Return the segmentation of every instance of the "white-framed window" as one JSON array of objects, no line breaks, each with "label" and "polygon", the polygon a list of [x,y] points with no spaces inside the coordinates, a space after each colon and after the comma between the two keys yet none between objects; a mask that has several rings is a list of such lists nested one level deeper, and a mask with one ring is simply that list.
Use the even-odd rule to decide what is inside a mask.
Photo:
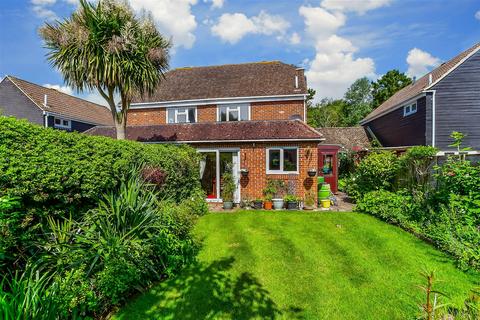
[{"label": "white-framed window", "polygon": [[167,108],[167,123],[171,124],[174,123],[193,123],[197,122],[197,111],[196,107],[182,107],[184,108],[178,107],[180,108]]},{"label": "white-framed window", "polygon": [[417,106],[416,102],[411,104],[410,104],[403,107],[404,114],[404,118],[406,116],[408,116],[417,112]]},{"label": "white-framed window", "polygon": [[250,120],[250,104],[233,104],[231,105],[219,105],[218,110],[217,120],[222,122],[229,121],[239,121]]},{"label": "white-framed window", "polygon": [[54,127],[56,128],[67,129],[71,129],[71,121],[69,120],[56,117],[54,117]]},{"label": "white-framed window", "polygon": [[266,168],[267,174],[298,174],[299,160],[299,151],[298,147],[273,147],[271,148],[267,148],[266,153]]}]

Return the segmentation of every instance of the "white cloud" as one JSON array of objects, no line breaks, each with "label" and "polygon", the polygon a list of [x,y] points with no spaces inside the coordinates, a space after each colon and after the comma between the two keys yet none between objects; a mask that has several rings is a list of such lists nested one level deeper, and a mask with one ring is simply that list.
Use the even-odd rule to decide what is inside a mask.
[{"label": "white cloud", "polygon": [[433,56],[429,53],[417,48],[414,48],[410,50],[406,59],[408,66],[407,74],[411,77],[419,77],[425,75],[432,68],[438,66],[442,61],[438,58]]},{"label": "white cloud", "polygon": [[301,42],[301,38],[299,34],[295,32],[290,36],[289,41],[290,43],[294,45],[299,44]]},{"label": "white cloud", "polygon": [[478,20],[480,20],[480,10],[475,13],[475,18]]},{"label": "white cloud", "polygon": [[390,4],[390,0],[367,0],[363,1],[323,0],[320,7],[303,6],[299,7],[299,13],[304,19],[306,33],[316,52],[313,59],[305,60],[308,85],[317,91],[316,101],[324,97],[335,98],[342,97],[347,88],[357,79],[365,76],[371,78],[376,77],[374,60],[368,57],[355,57],[358,48],[348,39],[338,35],[339,29],[345,26],[347,22],[346,12],[355,12],[362,15],[368,11]]},{"label": "white cloud", "polygon": [[204,0],[205,3],[209,3],[210,1],[212,3],[211,8],[213,9],[218,8],[216,9],[222,8],[224,4],[224,0]]},{"label": "white cloud", "polygon": [[54,89],[61,92],[71,95],[73,95],[73,89],[69,86],[63,86],[56,84],[44,84],[43,86],[47,88]]},{"label": "white cloud", "polygon": [[353,0],[349,1],[345,0],[324,0],[321,2],[321,6],[329,10],[336,10],[344,12],[355,12],[361,15],[365,14],[367,11],[379,8],[390,4],[392,0]]},{"label": "white cloud", "polygon": [[130,3],[133,8],[138,11],[145,10],[151,11],[153,18],[159,29],[159,31],[173,38],[173,45],[176,47],[182,46],[188,49],[192,47],[196,39],[194,34],[197,24],[195,17],[192,13],[191,9],[197,2],[197,0],[130,0]]},{"label": "white cloud", "polygon": [[290,26],[290,23],[280,16],[276,15],[271,15],[264,11],[260,11],[259,15],[249,18],[242,13],[232,13],[234,14],[226,13],[221,15],[217,24],[212,26],[211,30],[213,34],[219,37],[224,41],[232,44],[236,43],[249,33],[269,35],[275,34],[284,35],[286,31]]},{"label": "white cloud", "polygon": [[[42,19],[48,20],[52,20],[59,19],[59,18],[56,14],[51,8],[53,6],[59,1],[56,0],[31,0],[30,2],[32,6],[32,9],[36,16]],[[62,0],[62,1],[72,5],[76,5],[78,4],[78,0]]]}]

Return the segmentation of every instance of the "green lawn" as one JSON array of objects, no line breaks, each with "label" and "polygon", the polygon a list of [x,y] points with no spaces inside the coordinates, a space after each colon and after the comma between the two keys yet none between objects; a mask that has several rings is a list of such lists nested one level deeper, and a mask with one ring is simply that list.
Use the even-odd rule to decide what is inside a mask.
[{"label": "green lawn", "polygon": [[414,319],[424,295],[417,286],[423,284],[424,280],[419,274],[424,270],[435,270],[439,280],[437,288],[450,296],[449,302],[461,303],[471,289],[479,285],[480,277],[478,273],[464,273],[457,269],[449,258],[429,245],[398,228],[384,223],[370,216],[353,213],[270,212],[247,211],[234,213],[212,213],[202,218],[195,230],[204,243],[196,264],[175,278],[162,283],[133,301],[118,313],[114,319],[337,319]]}]

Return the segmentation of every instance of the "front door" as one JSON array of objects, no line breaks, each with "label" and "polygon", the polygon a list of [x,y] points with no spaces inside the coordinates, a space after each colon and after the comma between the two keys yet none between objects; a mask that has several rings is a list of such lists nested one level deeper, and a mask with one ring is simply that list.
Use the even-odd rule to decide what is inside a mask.
[{"label": "front door", "polygon": [[206,193],[208,201],[221,201],[222,187],[222,178],[224,173],[230,171],[232,172],[236,185],[236,189],[234,193],[234,202],[238,203],[240,200],[239,175],[239,150],[227,150],[219,149],[215,150],[209,149],[202,149],[198,151],[203,155],[200,165],[201,184],[203,189]]}]

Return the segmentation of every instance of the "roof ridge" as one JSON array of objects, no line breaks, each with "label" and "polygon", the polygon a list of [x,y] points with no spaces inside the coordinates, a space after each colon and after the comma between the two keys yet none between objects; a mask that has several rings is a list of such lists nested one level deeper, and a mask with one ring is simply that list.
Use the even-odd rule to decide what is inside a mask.
[{"label": "roof ridge", "polygon": [[322,134],[314,128],[310,126],[305,122],[304,121],[299,119],[295,119],[294,121],[297,121],[303,124],[303,125],[314,133],[319,135],[323,137],[323,134]]},{"label": "roof ridge", "polygon": [[[22,79],[10,75],[6,75],[4,79],[7,78],[25,95],[27,96],[27,98],[31,100],[33,104],[37,106],[40,110],[45,111],[43,107],[47,107],[45,106],[39,105],[31,96],[31,95],[24,90],[16,81],[17,80],[23,81],[22,80]],[[28,82],[27,80],[26,82]]]},{"label": "roof ridge", "polygon": [[231,63],[216,65],[193,66],[189,66],[179,67],[169,70],[168,72],[179,70],[197,69],[204,68],[215,68],[229,66],[234,66],[247,65],[252,64],[250,65],[259,64],[275,64],[275,63],[287,65],[291,66],[295,66],[293,64],[289,64],[284,62],[280,60],[265,60],[263,61],[246,62],[238,63]]}]

